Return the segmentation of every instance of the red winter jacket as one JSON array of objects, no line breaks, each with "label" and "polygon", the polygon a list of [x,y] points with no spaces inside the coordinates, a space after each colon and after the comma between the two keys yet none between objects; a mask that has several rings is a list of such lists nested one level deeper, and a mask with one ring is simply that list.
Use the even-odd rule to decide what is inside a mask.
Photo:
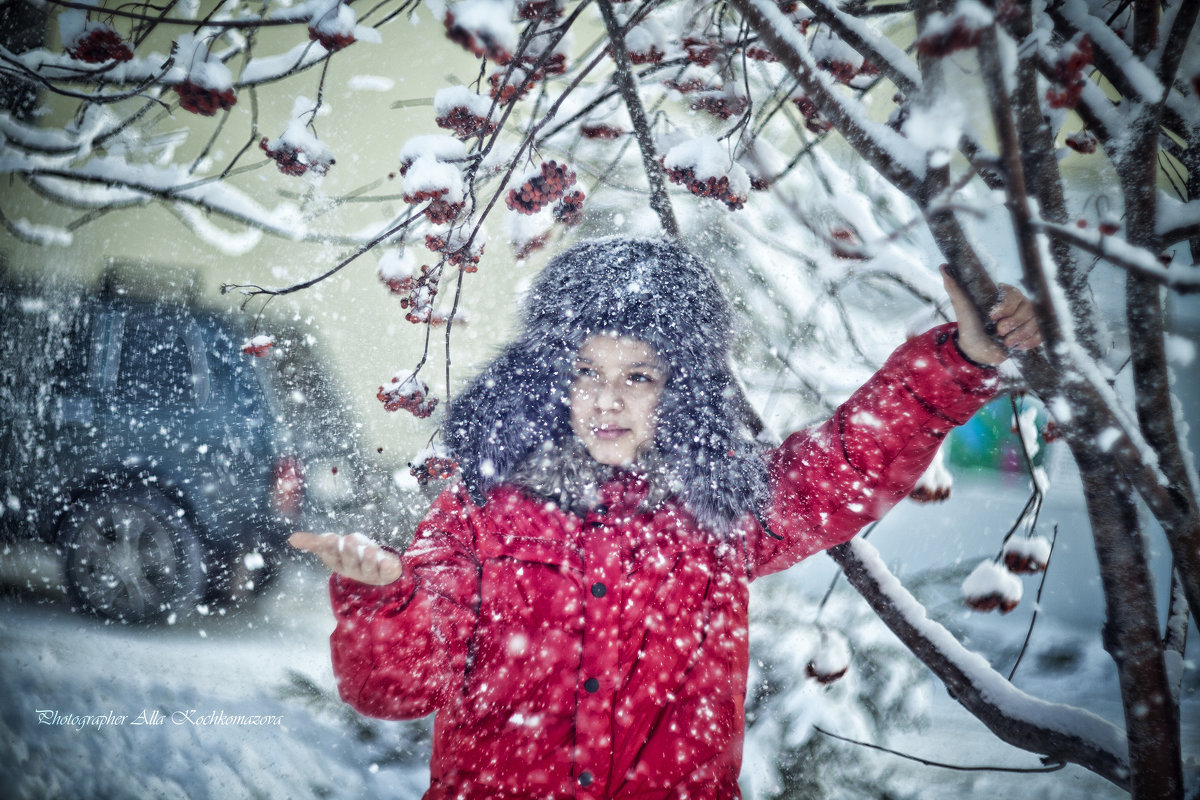
[{"label": "red winter jacket", "polygon": [[737,798],[748,662],[748,583],[848,539],[906,495],[952,427],[966,421],[993,393],[991,373],[966,363],[952,340],[953,326],[944,326],[908,342],[821,427],[794,434],[769,455],[772,495],[767,534],[750,515],[735,535],[711,535],[674,502],[638,514],[646,486],[633,476],[602,487],[602,503],[581,519],[512,486],[500,486],[477,508],[461,488],[447,490],[437,499],[403,558],[403,578],[382,588],[334,577],[330,584],[337,625],[331,638],[334,668],[342,698],[364,714],[386,718],[414,718],[436,712],[429,798]]}]

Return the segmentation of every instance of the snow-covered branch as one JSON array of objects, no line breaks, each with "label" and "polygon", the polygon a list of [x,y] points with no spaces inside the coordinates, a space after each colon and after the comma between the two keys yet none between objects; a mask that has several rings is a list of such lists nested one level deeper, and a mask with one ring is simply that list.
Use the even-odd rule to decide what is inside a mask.
[{"label": "snow-covered branch", "polygon": [[1120,237],[1106,234],[1098,229],[1056,224],[1038,220],[1034,225],[1038,229],[1053,236],[1058,237],[1117,266],[1144,276],[1155,282],[1184,294],[1200,292],[1200,274],[1195,274],[1195,270],[1171,269],[1143,248],[1133,246]]},{"label": "snow-covered branch", "polygon": [[1082,765],[1122,788],[1129,789],[1125,735],[1113,725],[1086,710],[1041,700],[1017,689],[979,655],[964,648],[942,625],[928,618],[924,608],[885,566],[876,548],[859,537],[830,551],[847,577],[891,630],[944,682],[952,695],[1001,739],[1018,748],[1059,760]]}]

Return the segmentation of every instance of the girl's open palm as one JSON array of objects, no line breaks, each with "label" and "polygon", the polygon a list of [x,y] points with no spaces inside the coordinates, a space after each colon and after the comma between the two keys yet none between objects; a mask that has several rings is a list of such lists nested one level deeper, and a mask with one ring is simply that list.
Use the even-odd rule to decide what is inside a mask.
[{"label": "girl's open palm", "polygon": [[365,536],[355,533],[344,535],[329,533],[320,534],[305,532],[296,532],[289,537],[288,542],[295,548],[316,554],[335,573],[362,583],[374,585],[387,585],[398,579],[402,573],[402,563],[398,555],[381,547]]}]

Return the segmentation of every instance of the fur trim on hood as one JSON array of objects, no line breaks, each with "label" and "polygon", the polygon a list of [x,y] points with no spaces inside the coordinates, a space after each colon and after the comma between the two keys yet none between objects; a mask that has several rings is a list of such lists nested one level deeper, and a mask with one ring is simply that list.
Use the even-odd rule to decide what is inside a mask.
[{"label": "fur trim on hood", "polygon": [[[727,531],[746,513],[764,508],[768,481],[760,447],[739,424],[742,396],[727,365],[732,313],[709,267],[680,245],[670,241],[613,237],[582,242],[555,256],[538,276],[526,300],[520,334],[450,403],[442,438],[460,465],[463,481],[475,502],[481,504],[487,491],[501,483],[536,484],[528,487],[541,495],[546,484],[532,478],[530,459],[560,465],[568,460],[545,457],[549,451],[574,448],[569,421],[568,394],[575,354],[589,335],[605,333],[624,335],[650,343],[670,369],[660,401],[652,463],[663,465],[663,482],[701,523],[717,531]],[[563,507],[587,507],[587,498],[580,496]],[[564,476],[563,488],[576,483]]]}]

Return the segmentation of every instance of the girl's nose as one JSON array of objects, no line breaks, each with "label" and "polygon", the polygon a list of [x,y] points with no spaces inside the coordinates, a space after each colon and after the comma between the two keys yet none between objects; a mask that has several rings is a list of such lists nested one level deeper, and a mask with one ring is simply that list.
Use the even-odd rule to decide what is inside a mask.
[{"label": "girl's nose", "polygon": [[622,409],[624,404],[623,395],[618,386],[606,381],[602,385],[598,387],[595,395],[594,402],[595,407],[599,410],[610,411],[616,411]]}]

